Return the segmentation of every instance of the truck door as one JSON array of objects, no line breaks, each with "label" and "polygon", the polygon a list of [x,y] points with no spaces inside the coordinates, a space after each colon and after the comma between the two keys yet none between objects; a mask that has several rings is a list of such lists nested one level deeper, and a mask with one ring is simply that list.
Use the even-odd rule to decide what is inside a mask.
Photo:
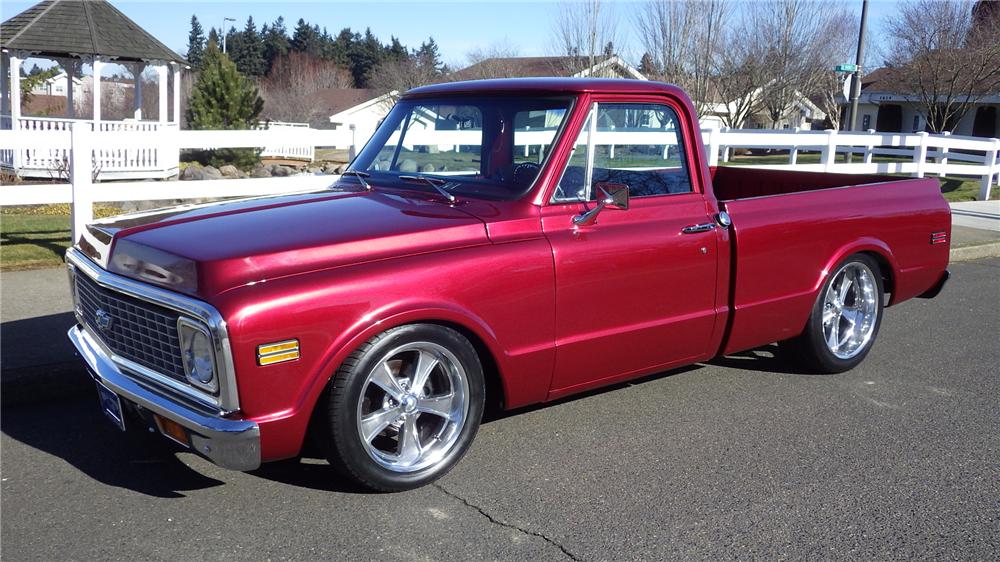
[{"label": "truck door", "polygon": [[[620,96],[604,102],[599,98],[592,105],[552,198],[542,210],[543,229],[553,250],[556,278],[556,363],[550,397],[707,358],[716,316],[717,228],[700,191],[691,178],[695,160],[684,140],[690,134],[674,107],[665,102],[623,103]],[[628,210],[606,207],[595,215],[583,216],[610,192],[618,191],[623,185],[629,188]]]}]

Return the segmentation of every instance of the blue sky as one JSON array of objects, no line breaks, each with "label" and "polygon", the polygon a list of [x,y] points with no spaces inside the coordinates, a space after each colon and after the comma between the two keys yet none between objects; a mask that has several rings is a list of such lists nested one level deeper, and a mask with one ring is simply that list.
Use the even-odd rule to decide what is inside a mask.
[{"label": "blue sky", "polygon": [[[524,56],[554,54],[551,36],[552,23],[560,7],[558,3],[551,1],[498,2],[494,1],[400,2],[373,0],[366,2],[331,2],[199,1],[112,0],[119,9],[174,50],[184,55],[191,14],[197,15],[205,29],[221,25],[224,17],[235,18],[239,29],[251,14],[258,26],[284,15],[290,33],[299,17],[326,27],[332,35],[345,27],[363,31],[368,26],[384,43],[393,34],[409,47],[416,47],[430,35],[439,43],[444,62],[462,68],[470,51],[505,42]],[[642,55],[630,16],[639,8],[636,2],[623,0],[613,2],[621,20],[619,34],[627,38],[619,50],[628,58],[637,58]],[[869,11],[870,27],[876,37],[885,17],[891,17],[895,10],[895,0],[872,0]],[[30,1],[2,0],[0,4],[0,19],[5,20],[35,4]],[[861,12],[861,0],[829,0],[816,2],[817,10],[831,2],[841,2]]]}]

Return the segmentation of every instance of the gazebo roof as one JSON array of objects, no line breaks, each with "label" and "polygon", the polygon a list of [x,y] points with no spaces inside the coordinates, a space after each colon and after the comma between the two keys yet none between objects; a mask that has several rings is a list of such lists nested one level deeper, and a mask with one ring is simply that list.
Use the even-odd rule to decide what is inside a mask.
[{"label": "gazebo roof", "polygon": [[184,59],[143,29],[106,0],[45,0],[0,24],[0,47],[12,50],[23,50],[42,57],[58,57],[88,55],[100,55],[123,61],[162,60],[184,63]]}]

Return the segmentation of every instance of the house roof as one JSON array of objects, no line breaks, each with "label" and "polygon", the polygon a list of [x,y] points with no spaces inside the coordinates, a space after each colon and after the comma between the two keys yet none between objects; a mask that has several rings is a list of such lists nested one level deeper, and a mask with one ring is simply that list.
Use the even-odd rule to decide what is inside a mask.
[{"label": "house roof", "polygon": [[63,116],[66,112],[66,104],[67,100],[65,96],[58,95],[32,94],[29,100],[22,108],[22,115],[31,116]]},{"label": "house roof", "polygon": [[338,88],[318,91],[315,95],[315,105],[318,114],[325,116],[332,116],[383,95],[383,91],[376,89],[352,88]]},{"label": "house roof", "polygon": [[588,57],[570,56],[546,56],[544,57],[498,57],[485,59],[456,72],[451,76],[456,81],[496,78],[527,77],[563,77],[586,76],[596,69],[611,65],[621,65],[624,74],[634,78],[645,79],[643,76],[617,56],[598,56],[593,67],[589,67]]},{"label": "house roof", "polygon": [[177,62],[185,62],[182,57],[170,49],[105,0],[45,0],[0,24],[0,47],[12,50],[23,50],[42,57],[54,57],[88,55],[100,55],[115,58],[120,61],[161,60]]},{"label": "house roof", "polygon": [[861,84],[861,90],[866,92],[907,93],[899,78],[895,69],[886,67],[882,67],[875,70],[862,77]]}]

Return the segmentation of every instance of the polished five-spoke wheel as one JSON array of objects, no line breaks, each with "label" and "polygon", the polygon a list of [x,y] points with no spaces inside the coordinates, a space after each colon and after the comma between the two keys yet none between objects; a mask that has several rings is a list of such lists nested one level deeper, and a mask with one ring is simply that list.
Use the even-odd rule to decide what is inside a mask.
[{"label": "polished five-spoke wheel", "polygon": [[850,359],[862,351],[871,339],[879,312],[879,304],[878,287],[873,273],[864,263],[852,262],[842,267],[834,276],[826,291],[823,313],[823,329],[824,339],[830,352],[840,359]]},{"label": "polished five-spoke wheel", "polygon": [[483,412],[485,389],[482,367],[475,348],[463,335],[448,327],[431,324],[414,324],[391,329],[374,337],[347,358],[333,377],[326,396],[326,419],[321,420],[330,463],[344,475],[371,489],[386,491],[404,490],[427,484],[445,473],[459,460],[473,440]]},{"label": "polished five-spoke wheel", "polygon": [[369,455],[383,467],[396,472],[414,472],[438,462],[457,440],[468,414],[468,381],[464,368],[452,352],[436,343],[422,341],[404,345],[387,353],[382,361],[371,371],[358,403],[359,433]]},{"label": "polished five-spoke wheel", "polygon": [[877,335],[881,320],[883,304],[883,282],[878,263],[870,256],[865,254],[855,254],[843,260],[827,279],[816,301],[805,330],[798,338],[785,342],[803,361],[812,370],[825,373],[835,373],[849,370],[862,361],[871,348]]}]

